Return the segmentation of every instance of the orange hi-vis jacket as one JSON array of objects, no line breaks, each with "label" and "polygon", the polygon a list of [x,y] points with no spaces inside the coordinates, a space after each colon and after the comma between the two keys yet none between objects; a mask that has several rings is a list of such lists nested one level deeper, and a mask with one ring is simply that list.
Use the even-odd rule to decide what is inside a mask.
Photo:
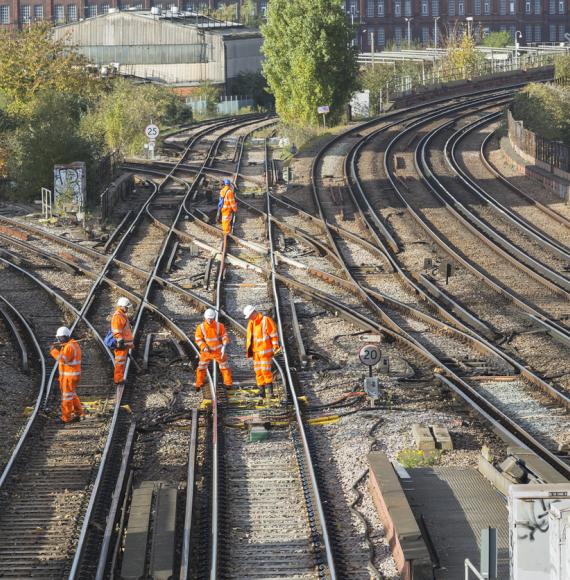
[{"label": "orange hi-vis jacket", "polygon": [[81,350],[78,341],[71,339],[62,345],[61,349],[53,348],[50,353],[52,357],[58,361],[58,366],[60,382],[75,383],[79,382],[81,375]]},{"label": "orange hi-vis jacket", "polygon": [[206,322],[197,325],[195,335],[195,341],[201,351],[208,347],[209,352],[215,353],[221,350],[223,345],[226,345],[230,342],[224,324],[219,322],[213,321],[212,323]]},{"label": "orange hi-vis jacket", "polygon": [[130,323],[126,314],[119,308],[118,308],[113,315],[111,324],[113,335],[116,339],[123,339],[126,348],[132,348],[134,344],[134,341]]},{"label": "orange hi-vis jacket", "polygon": [[247,329],[246,349],[247,357],[250,358],[254,355],[261,357],[271,357],[275,349],[279,348],[279,339],[276,324],[270,317],[258,313],[257,317],[249,321]]},{"label": "orange hi-vis jacket", "polygon": [[230,211],[235,213],[237,210],[237,204],[234,191],[232,187],[227,184],[220,192],[220,197],[222,197],[224,201],[221,207],[221,211],[227,213]]}]

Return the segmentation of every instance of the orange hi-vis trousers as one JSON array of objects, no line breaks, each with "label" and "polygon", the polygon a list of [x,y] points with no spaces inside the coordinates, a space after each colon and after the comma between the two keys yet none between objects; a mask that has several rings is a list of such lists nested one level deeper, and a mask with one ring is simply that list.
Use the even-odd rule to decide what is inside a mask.
[{"label": "orange hi-vis trousers", "polygon": [[197,369],[196,370],[196,379],[195,384],[196,388],[201,388],[206,380],[208,366],[211,360],[216,360],[219,365],[223,380],[224,386],[232,386],[233,381],[231,369],[228,362],[228,355],[221,356],[221,350],[216,351],[204,351],[200,352],[200,357]]},{"label": "orange hi-vis trousers", "polygon": [[124,382],[124,376],[128,355],[130,349],[126,348],[124,349],[116,349],[114,352],[115,359],[114,376],[114,383],[117,384]]},{"label": "orange hi-vis trousers", "polygon": [[81,402],[76,392],[77,387],[79,384],[79,379],[75,380],[64,377],[60,379],[61,405],[62,421],[66,423],[71,421],[74,416],[82,417],[84,414],[84,410],[81,404]]},{"label": "orange hi-vis trousers", "polygon": [[257,386],[263,386],[273,383],[272,362],[273,356],[270,354],[264,354],[260,355],[254,352],[253,357],[253,363]]},{"label": "orange hi-vis trousers", "polygon": [[222,223],[221,223],[224,234],[229,234],[231,231],[232,219],[234,212],[230,209],[223,209],[221,213],[221,217]]}]

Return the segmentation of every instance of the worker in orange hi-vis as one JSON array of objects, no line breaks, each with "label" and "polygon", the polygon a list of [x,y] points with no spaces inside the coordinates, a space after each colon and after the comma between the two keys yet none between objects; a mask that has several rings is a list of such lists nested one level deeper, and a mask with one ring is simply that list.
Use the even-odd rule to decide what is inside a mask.
[{"label": "worker in orange hi-vis", "polygon": [[226,178],[224,181],[224,187],[221,189],[218,209],[221,223],[224,234],[230,234],[233,215],[237,212],[237,204],[234,189],[230,180]]},{"label": "worker in orange hi-vis", "polygon": [[73,421],[80,421],[84,416],[84,410],[76,391],[81,378],[81,349],[79,343],[71,337],[71,333],[68,327],[61,327],[57,329],[56,337],[58,344],[53,344],[50,353],[52,357],[58,361],[59,380],[61,395],[61,421],[64,423],[69,423]]},{"label": "worker in orange hi-vis", "polygon": [[127,314],[132,305],[128,298],[122,296],[117,302],[117,308],[112,317],[111,326],[112,332],[116,342],[116,347],[114,350],[115,359],[114,382],[117,385],[124,383],[124,375],[129,351],[134,347],[134,340],[129,319]]},{"label": "worker in orange hi-vis", "polygon": [[247,358],[253,358],[254,369],[256,377],[256,383],[260,390],[260,397],[263,398],[267,392],[268,397],[273,397],[273,384],[272,361],[274,355],[278,354],[280,350],[278,333],[276,323],[268,316],[264,315],[251,305],[247,305],[243,310],[244,317],[248,320],[246,344],[246,354]]},{"label": "worker in orange hi-vis", "polygon": [[200,351],[200,356],[196,374],[195,387],[196,391],[200,391],[205,381],[209,364],[211,360],[216,360],[219,365],[223,380],[224,386],[230,389],[233,383],[232,374],[226,353],[226,348],[229,343],[229,339],[224,324],[215,320],[216,314],[215,310],[208,308],[204,314],[204,322],[197,325],[195,333],[195,341]]}]

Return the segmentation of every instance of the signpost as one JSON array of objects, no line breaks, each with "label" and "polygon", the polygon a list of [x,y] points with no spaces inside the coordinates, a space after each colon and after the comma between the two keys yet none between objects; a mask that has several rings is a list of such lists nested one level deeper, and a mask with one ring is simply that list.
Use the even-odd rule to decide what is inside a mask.
[{"label": "signpost", "polygon": [[145,134],[148,140],[148,145],[144,148],[148,148],[149,154],[150,159],[154,160],[154,156],[155,144],[156,140],[160,133],[160,129],[156,124],[151,123],[145,127]]},{"label": "signpost", "polygon": [[326,128],[326,116],[330,111],[330,107],[327,105],[322,105],[324,106],[319,106],[317,107],[318,113],[323,115],[323,120],[324,128]]},{"label": "signpost", "polygon": [[382,353],[379,347],[375,344],[367,344],[362,347],[359,352],[359,358],[361,363],[369,367],[369,377],[365,378],[364,384],[364,388],[371,401],[371,405],[374,406],[374,401],[379,398],[379,385],[377,377],[372,377],[372,367],[379,363],[381,359]]}]

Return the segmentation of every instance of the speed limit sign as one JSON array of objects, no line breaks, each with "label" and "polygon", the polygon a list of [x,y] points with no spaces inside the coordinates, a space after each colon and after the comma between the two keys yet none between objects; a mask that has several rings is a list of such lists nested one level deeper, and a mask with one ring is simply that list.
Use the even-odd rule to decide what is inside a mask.
[{"label": "speed limit sign", "polygon": [[146,137],[150,140],[154,140],[159,136],[160,132],[159,128],[157,125],[153,124],[148,124],[145,129],[145,133]]},{"label": "speed limit sign", "polygon": [[360,349],[359,354],[359,358],[362,363],[370,367],[374,366],[380,362],[382,353],[378,346],[371,344],[367,344]]}]

